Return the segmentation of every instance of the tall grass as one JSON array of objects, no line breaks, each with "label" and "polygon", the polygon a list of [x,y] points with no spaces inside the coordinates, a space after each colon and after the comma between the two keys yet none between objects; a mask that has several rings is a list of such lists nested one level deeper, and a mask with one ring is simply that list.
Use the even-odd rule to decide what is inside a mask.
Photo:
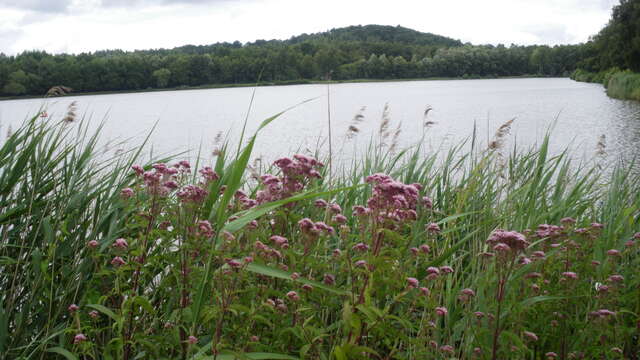
[{"label": "tall grass", "polygon": [[606,70],[595,73],[586,71],[580,69],[576,70],[571,76],[571,78],[577,81],[597,83],[603,84],[605,86],[608,96],[619,99],[640,101],[640,74],[634,73],[628,70],[623,71],[618,68],[613,68]]},{"label": "tall grass", "polygon": [[70,124],[69,118],[55,124],[42,122],[38,116],[25,122],[19,129],[3,140],[0,150],[0,294],[0,353],[6,358],[30,358],[43,353],[47,345],[58,342],[65,328],[59,319],[67,306],[88,290],[86,286],[94,274],[90,271],[91,263],[80,251],[89,240],[96,240],[103,246],[117,237],[122,230],[126,216],[118,197],[120,188],[133,178],[126,172],[138,156],[140,152],[128,152],[113,158],[106,158],[96,150],[100,130],[88,134],[86,122]]},{"label": "tall grass", "polygon": [[626,99],[640,101],[640,74],[630,72],[629,70],[624,72],[618,72],[611,76],[607,86],[607,94],[612,97],[622,99]]},{"label": "tall grass", "polygon": [[[334,167],[330,184],[311,170],[328,171],[309,157],[282,160],[273,166],[255,170],[272,175],[282,184],[295,180],[301,187],[269,190],[268,179],[252,180],[246,173],[257,132],[240,151],[228,153],[225,145],[211,168],[158,164],[137,176],[129,170],[139,157],[137,152],[101,161],[95,150],[99,131],[88,135],[85,127],[62,123],[46,125],[33,118],[5,140],[0,152],[1,247],[0,252],[0,356],[5,359],[66,358],[298,359],[326,359],[563,358],[637,357],[640,306],[638,245],[631,240],[640,228],[640,180],[629,166],[615,166],[611,172],[572,162],[566,153],[549,154],[548,136],[538,148],[515,148],[503,155],[501,145],[484,148],[473,138],[442,153],[427,153],[419,145],[392,153],[375,143],[348,166]],[[393,186],[420,186],[418,203],[393,205],[408,217],[401,221],[373,206],[385,187],[362,183],[365,178],[380,172],[396,180]],[[526,236],[530,246],[519,253],[494,250],[487,242],[498,229],[518,230]],[[559,224],[569,218],[576,221],[545,235],[540,224]],[[370,204],[372,212],[359,216],[350,213],[353,206]],[[612,320],[605,314],[594,319],[590,313],[606,307],[617,313]],[[613,274],[624,276],[624,287],[605,281]],[[547,252],[543,260],[531,256],[534,249]],[[258,131],[277,119],[279,114],[264,121]],[[542,278],[528,280],[528,274],[538,272]],[[288,160],[302,167],[287,169]],[[574,270],[579,278],[571,283]]]}]

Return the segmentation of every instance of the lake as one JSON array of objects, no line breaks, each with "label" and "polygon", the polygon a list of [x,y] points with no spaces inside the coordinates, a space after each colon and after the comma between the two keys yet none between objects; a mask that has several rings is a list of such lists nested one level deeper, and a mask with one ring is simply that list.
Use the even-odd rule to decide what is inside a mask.
[{"label": "lake", "polygon": [[[607,156],[612,159],[621,158],[629,159],[640,154],[640,103],[607,98],[602,85],[576,82],[565,78],[411,81],[331,84],[328,90],[335,152],[345,159],[350,159],[358,149],[363,149],[372,137],[377,137],[385,105],[392,130],[402,123],[398,141],[400,147],[416,144],[425,134],[424,146],[428,151],[458,143],[471,135],[475,124],[479,140],[485,146],[500,125],[515,118],[506,145],[530,146],[539,143],[548,130],[552,133],[551,150],[556,153],[570,145],[573,157],[587,159],[592,158],[601,135],[605,135]],[[115,151],[122,147],[117,142],[128,138],[127,146],[138,145],[157,122],[151,141],[155,155],[190,150],[192,157],[200,146],[208,156],[214,148],[216,136],[221,133],[237,140],[248,110],[254,88],[223,88],[214,89],[76,96],[57,98],[0,101],[0,123],[3,132],[17,127],[22,120],[46,107],[50,121],[62,119],[70,102],[77,102],[77,115],[86,117],[94,127],[104,120],[103,138],[109,149]],[[269,160],[298,151],[326,149],[327,126],[327,84],[258,87],[248,117],[247,131],[252,134],[262,120],[300,102],[313,99],[288,111],[266,128],[258,138],[255,153]],[[347,129],[359,111],[363,116],[357,137],[346,139]],[[427,107],[432,107],[426,119],[434,124],[424,129],[424,112]]]}]

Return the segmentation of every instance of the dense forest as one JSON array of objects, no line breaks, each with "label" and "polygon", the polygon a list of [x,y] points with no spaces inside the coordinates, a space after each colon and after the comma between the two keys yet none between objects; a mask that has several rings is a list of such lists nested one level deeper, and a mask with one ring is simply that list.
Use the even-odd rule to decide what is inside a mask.
[{"label": "dense forest", "polygon": [[619,4],[613,8],[611,18],[608,24],[585,45],[583,51],[585,58],[578,63],[578,69],[571,75],[572,79],[580,81],[600,83],[604,85],[608,95],[615,98],[624,99],[640,100],[640,0],[621,0]]},{"label": "dense forest", "polygon": [[443,77],[488,77],[534,75],[553,76],[567,76],[586,55],[584,46],[579,45],[549,46],[476,46],[445,37],[401,27],[369,25],[334,29],[324,33],[298,35],[288,40],[260,40],[250,43],[219,43],[202,46],[189,45],[175,48],[126,52],[121,50],[98,51],[91,53],[53,55],[40,51],[27,51],[15,56],[0,55],[0,96],[43,95],[51,86],[62,85],[72,88],[76,92],[135,90],[216,84],[233,84],[263,82],[280,82],[331,79],[338,80],[365,79],[397,79]]},{"label": "dense forest", "polygon": [[636,72],[640,72],[640,0],[621,0],[619,4],[613,8],[611,18],[608,24],[597,34],[589,42],[584,45],[586,58],[578,64],[583,70],[594,72],[604,71],[613,68],[627,69]]}]

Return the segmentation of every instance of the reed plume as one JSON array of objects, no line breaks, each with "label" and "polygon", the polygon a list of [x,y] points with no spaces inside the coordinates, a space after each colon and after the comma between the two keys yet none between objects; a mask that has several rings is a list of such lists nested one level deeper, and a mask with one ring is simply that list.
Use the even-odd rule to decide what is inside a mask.
[{"label": "reed plume", "polygon": [[69,104],[67,108],[67,112],[65,116],[62,120],[65,123],[70,123],[74,122],[76,118],[77,103],[78,102],[74,101]]},{"label": "reed plume", "polygon": [[504,146],[504,142],[505,138],[510,132],[513,121],[514,123],[515,117],[502,124],[497,130],[492,141],[488,145],[489,150],[499,150]]}]

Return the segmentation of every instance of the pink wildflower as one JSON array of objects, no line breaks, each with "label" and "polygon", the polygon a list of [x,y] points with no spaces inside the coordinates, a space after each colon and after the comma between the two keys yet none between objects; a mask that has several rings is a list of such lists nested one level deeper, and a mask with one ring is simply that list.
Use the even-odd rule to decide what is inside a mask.
[{"label": "pink wildflower", "polygon": [[122,238],[118,238],[120,239],[116,239],[113,245],[113,247],[121,249],[126,249],[128,246],[128,244],[126,240]]},{"label": "pink wildflower", "polygon": [[72,313],[76,311],[79,310],[79,306],[76,305],[76,304],[72,304],[68,306],[68,310],[71,314]]},{"label": "pink wildflower", "polygon": [[142,175],[144,173],[144,169],[139,165],[134,165],[130,168],[132,168],[136,174],[137,175]]},{"label": "pink wildflower", "polygon": [[92,249],[96,248],[99,244],[96,240],[92,240],[87,243],[87,246]]},{"label": "pink wildflower", "polygon": [[121,192],[121,196],[123,199],[127,199],[131,198],[134,194],[134,190],[130,188],[123,188]]},{"label": "pink wildflower", "polygon": [[192,335],[191,334],[188,338],[188,343],[192,345],[197,343],[198,342],[198,338]]},{"label": "pink wildflower", "polygon": [[622,275],[616,274],[614,275],[612,275],[607,279],[611,282],[617,283],[622,282],[624,281],[624,277]]},{"label": "pink wildflower", "polygon": [[408,278],[407,279],[408,287],[411,289],[418,287],[419,283],[419,282],[416,278],[410,277]]},{"label": "pink wildflower", "polygon": [[446,316],[448,313],[448,311],[446,307],[437,307],[436,306],[435,311],[438,316]]},{"label": "pink wildflower", "polygon": [[441,232],[441,230],[438,224],[434,223],[431,223],[426,226],[426,230],[429,232],[436,233],[436,234]]},{"label": "pink wildflower", "polygon": [[87,340],[87,338],[84,334],[80,333],[74,336],[74,340],[73,342],[74,344],[78,344]]},{"label": "pink wildflower", "polygon": [[299,295],[294,291],[290,291],[285,295],[292,301],[299,301],[300,299]]},{"label": "pink wildflower", "polygon": [[125,264],[125,262],[121,257],[117,256],[111,260],[111,264],[114,266],[121,266]]},{"label": "pink wildflower", "polygon": [[524,336],[533,341],[538,341],[538,337],[535,333],[527,331],[524,331],[523,334]]}]

